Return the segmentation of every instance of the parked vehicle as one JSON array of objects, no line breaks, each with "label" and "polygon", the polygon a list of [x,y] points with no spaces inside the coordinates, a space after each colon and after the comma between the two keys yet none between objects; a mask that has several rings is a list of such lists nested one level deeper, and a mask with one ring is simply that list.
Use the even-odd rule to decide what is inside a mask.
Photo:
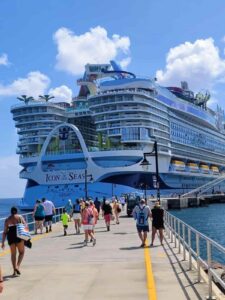
[{"label": "parked vehicle", "polygon": [[139,202],[141,198],[141,195],[140,194],[132,193],[133,194],[128,194],[127,197],[127,214],[129,217],[133,215],[132,214],[134,208]]}]

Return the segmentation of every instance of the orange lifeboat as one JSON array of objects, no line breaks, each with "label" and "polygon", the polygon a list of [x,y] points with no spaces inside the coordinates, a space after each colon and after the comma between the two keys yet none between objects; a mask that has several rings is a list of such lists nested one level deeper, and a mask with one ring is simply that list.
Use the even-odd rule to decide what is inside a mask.
[{"label": "orange lifeboat", "polygon": [[185,171],[185,163],[182,161],[176,160],[172,160],[171,165],[173,170],[178,171]]},{"label": "orange lifeboat", "polygon": [[195,173],[199,171],[199,167],[198,167],[197,163],[194,163],[191,162],[187,163],[187,165],[188,171],[192,172],[196,172]]},{"label": "orange lifeboat", "polygon": [[205,164],[200,164],[200,168],[199,166],[201,172],[205,174],[208,174],[209,172],[209,166]]}]

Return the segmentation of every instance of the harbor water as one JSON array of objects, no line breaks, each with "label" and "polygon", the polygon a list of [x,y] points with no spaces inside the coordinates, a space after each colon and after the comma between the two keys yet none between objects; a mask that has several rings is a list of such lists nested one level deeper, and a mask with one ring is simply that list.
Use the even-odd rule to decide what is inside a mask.
[{"label": "harbor water", "polygon": [[[219,204],[211,204],[205,207],[200,207],[190,208],[178,210],[171,210],[170,212],[175,216],[183,221],[192,227],[218,243],[224,247],[225,247],[225,203]],[[213,248],[212,249],[212,258],[213,262],[219,262],[225,265],[225,257],[220,252]],[[200,241],[200,248],[204,258],[206,259],[206,243]],[[195,245],[195,241],[193,236],[192,240],[192,244]]]}]

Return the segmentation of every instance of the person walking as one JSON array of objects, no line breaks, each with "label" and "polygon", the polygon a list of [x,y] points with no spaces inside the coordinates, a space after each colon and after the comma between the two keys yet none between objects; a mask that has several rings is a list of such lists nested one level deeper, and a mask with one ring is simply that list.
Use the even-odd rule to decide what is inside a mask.
[{"label": "person walking", "polygon": [[125,197],[123,196],[120,197],[120,202],[122,206],[122,210],[124,211],[126,201],[125,203]]},{"label": "person walking", "polygon": [[116,220],[116,224],[119,224],[119,216],[121,212],[120,202],[119,204],[118,200],[115,200],[113,203],[113,208],[112,206],[114,214]]},{"label": "person walking", "polygon": [[42,203],[44,207],[45,211],[45,221],[46,233],[51,232],[52,230],[52,224],[53,214],[55,214],[55,207],[52,201],[45,199],[47,198],[42,198]]},{"label": "person walking", "polygon": [[152,228],[152,240],[150,246],[153,246],[154,241],[157,230],[159,230],[159,236],[161,245],[163,245],[163,241],[164,235],[163,237],[164,223],[164,210],[160,207],[160,203],[157,201],[154,206],[152,210],[151,210]]},{"label": "person walking", "polygon": [[73,216],[75,227],[76,234],[80,234],[81,220],[81,209],[80,200],[78,199],[76,199],[76,201],[74,205],[73,206]]},{"label": "person walking", "polygon": [[72,217],[73,213],[73,205],[71,199],[69,199],[65,207],[66,211],[69,216],[70,219],[68,220],[70,221]]},{"label": "person walking", "polygon": [[[7,236],[8,243],[10,247],[11,256],[11,260],[13,268],[13,276],[21,275],[20,268],[24,255],[25,251],[24,244],[24,240],[21,239],[17,237],[17,224],[22,223],[26,225],[27,225],[24,219],[21,215],[18,214],[18,211],[16,207],[12,207],[11,210],[11,215],[5,220],[4,229],[2,236],[2,249],[6,248],[5,247],[5,240]],[[19,254],[17,260],[17,250]]]},{"label": "person walking", "polygon": [[35,220],[35,234],[37,234],[38,229],[40,229],[40,233],[42,234],[43,228],[43,224],[45,216],[45,210],[43,205],[40,200],[37,200],[36,203],[35,208],[34,206],[33,216]]},{"label": "person walking", "polygon": [[138,235],[142,243],[141,242],[141,247],[145,247],[146,245],[147,234],[149,231],[149,225],[148,220],[150,216],[150,208],[145,203],[145,199],[141,199],[139,205],[136,205],[133,211],[133,217],[136,221],[136,224]]},{"label": "person walking", "polygon": [[93,212],[88,201],[85,202],[85,207],[82,212],[82,223],[84,230],[85,235],[84,246],[87,246],[88,240],[89,235],[93,243],[93,245],[94,247],[96,243],[96,239],[94,236],[93,231],[94,217]]},{"label": "person walking", "polygon": [[68,223],[70,219],[70,217],[67,212],[65,208],[63,210],[63,214],[61,215],[61,219],[63,226],[64,232],[64,236],[65,236],[67,235]]},{"label": "person walking", "polygon": [[93,235],[94,233],[95,227],[97,223],[99,214],[98,213],[97,209],[96,209],[93,201],[92,200],[88,203],[90,203],[90,207],[92,210],[94,219],[93,224]]},{"label": "person walking", "polygon": [[101,205],[101,203],[98,199],[98,197],[96,197],[94,203],[95,208],[97,209],[98,215],[98,220],[99,218],[100,211]]},{"label": "person walking", "polygon": [[107,229],[107,231],[110,231],[110,223],[111,219],[113,216],[112,212],[112,208],[109,201],[104,199],[103,201],[102,210],[102,214],[104,218]]}]

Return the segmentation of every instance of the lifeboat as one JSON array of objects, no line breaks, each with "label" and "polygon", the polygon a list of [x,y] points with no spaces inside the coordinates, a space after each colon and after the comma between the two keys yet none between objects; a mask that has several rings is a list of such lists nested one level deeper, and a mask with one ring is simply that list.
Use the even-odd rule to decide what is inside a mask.
[{"label": "lifeboat", "polygon": [[216,166],[212,166],[211,165],[210,170],[212,173],[212,174],[217,175],[219,174],[219,168]]},{"label": "lifeboat", "polygon": [[176,171],[185,171],[185,163],[183,161],[173,160],[172,159],[171,165],[173,170]]},{"label": "lifeboat", "polygon": [[205,164],[200,164],[200,171],[203,173],[208,174],[209,172],[209,166]]},{"label": "lifeboat", "polygon": [[189,172],[196,172],[194,173],[199,172],[199,168],[197,164],[198,163],[193,163],[189,162],[188,164],[187,162],[187,168]]}]

